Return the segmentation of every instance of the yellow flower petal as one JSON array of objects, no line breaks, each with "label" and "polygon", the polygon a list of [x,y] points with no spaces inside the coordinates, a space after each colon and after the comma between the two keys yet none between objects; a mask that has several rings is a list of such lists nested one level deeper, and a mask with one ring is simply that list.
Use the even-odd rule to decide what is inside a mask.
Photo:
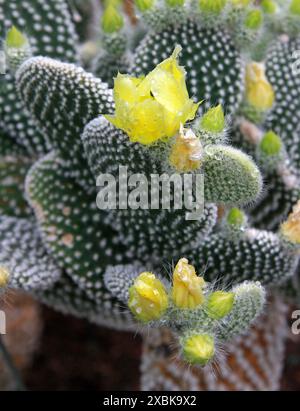
[{"label": "yellow flower petal", "polygon": [[130,104],[131,103],[135,103],[139,98],[137,87],[142,81],[142,79],[140,78],[134,78],[127,75],[125,75],[118,73],[117,77],[114,80],[114,94],[115,102],[122,100]]},{"label": "yellow flower petal", "polygon": [[116,110],[114,116],[104,116],[113,124],[127,133],[131,141],[136,141],[146,145],[151,144],[160,139],[172,137],[179,131],[180,125],[194,118],[200,103],[196,104],[189,98],[185,80],[185,72],[183,68],[178,65],[177,57],[181,49],[178,45],[170,57],[161,63],[151,72],[144,78],[134,78],[127,75],[118,74],[115,79],[114,90],[114,94]]},{"label": "yellow flower petal", "polygon": [[160,104],[152,99],[147,99],[140,103],[135,105],[130,111],[127,125],[125,130],[129,136],[131,141],[135,142],[136,141],[146,145],[150,144],[164,137],[165,137],[164,116],[163,110]]}]

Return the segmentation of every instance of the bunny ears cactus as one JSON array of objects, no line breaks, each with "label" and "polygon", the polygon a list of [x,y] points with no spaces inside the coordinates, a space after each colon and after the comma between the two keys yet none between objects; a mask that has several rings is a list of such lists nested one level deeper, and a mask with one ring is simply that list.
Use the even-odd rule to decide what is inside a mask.
[{"label": "bunny ears cactus", "polygon": [[116,109],[114,116],[108,115],[105,116],[112,124],[126,132],[132,142],[138,142],[145,145],[149,145],[159,140],[172,137],[179,131],[180,125],[194,118],[200,103],[196,104],[189,97],[185,81],[185,72],[183,68],[179,66],[177,59],[182,47],[177,46],[172,55],[161,63],[145,77],[137,78],[124,75],[119,73],[114,82],[114,94]]},{"label": "bunny ears cactus", "polygon": [[262,310],[265,298],[265,292],[259,283],[245,282],[235,287],[231,291],[215,290],[203,278],[197,275],[194,267],[188,263],[187,258],[181,258],[175,267],[173,274],[172,285],[166,286],[152,273],[144,272],[137,276],[129,290],[128,306],[136,320],[144,324],[168,326],[174,332],[178,334],[183,356],[188,363],[203,366],[207,365],[214,357],[216,349],[216,341],[225,341],[234,335],[245,332],[253,320]]}]

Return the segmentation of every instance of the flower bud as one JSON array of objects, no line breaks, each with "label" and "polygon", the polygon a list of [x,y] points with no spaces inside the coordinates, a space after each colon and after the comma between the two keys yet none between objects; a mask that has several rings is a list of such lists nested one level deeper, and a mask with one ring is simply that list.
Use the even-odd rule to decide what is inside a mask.
[{"label": "flower bud", "polygon": [[277,7],[276,3],[272,0],[263,0],[261,4],[261,6],[263,10],[266,14],[273,14],[277,11]]},{"label": "flower bud", "polygon": [[168,297],[164,285],[155,276],[155,275],[149,272],[143,272],[135,280],[133,285],[129,288],[129,297],[128,306],[136,318],[144,323],[161,318],[168,306]]},{"label": "flower bud", "polygon": [[188,172],[199,168],[201,164],[201,159],[203,155],[203,149],[199,138],[195,135],[191,129],[184,129],[181,125],[180,131],[178,135],[175,139],[175,141],[171,148],[169,159],[170,164],[179,172]]},{"label": "flower bud", "polygon": [[236,7],[244,8],[248,6],[249,5],[251,0],[230,0],[231,4]]},{"label": "flower bud", "polygon": [[217,320],[221,319],[229,314],[232,309],[234,301],[234,293],[230,292],[220,291],[216,291],[211,294],[208,299],[207,304],[207,309],[208,315],[212,318]]},{"label": "flower bud", "polygon": [[208,132],[215,133],[220,133],[224,130],[225,126],[225,118],[223,110],[221,105],[219,103],[219,105],[215,107],[210,109],[205,113],[201,119],[200,125],[203,130]]},{"label": "flower bud", "polygon": [[11,72],[15,72],[18,68],[26,59],[30,58],[32,54],[29,42],[26,36],[21,33],[15,26],[11,26],[13,27],[8,31],[4,45],[4,49],[6,56],[7,62]]},{"label": "flower bud", "polygon": [[165,0],[167,5],[170,7],[182,7],[184,4],[185,0]]},{"label": "flower bud", "polygon": [[7,286],[9,279],[9,271],[4,267],[0,266],[0,289],[3,288],[5,288]]},{"label": "flower bud", "polygon": [[195,268],[191,265],[188,264],[188,260],[185,258],[183,258],[178,261],[173,274],[173,279],[172,298],[175,305],[180,308],[185,309],[194,309],[198,306],[203,304],[204,300],[203,289],[205,282],[203,278],[196,275]]},{"label": "flower bud", "polygon": [[226,0],[199,0],[199,5],[201,10],[205,12],[215,13],[219,14],[224,8],[226,4]]},{"label": "flower bud", "polygon": [[138,10],[142,12],[144,12],[152,8],[153,4],[154,4],[154,0],[135,0],[135,4]]},{"label": "flower bud", "polygon": [[266,155],[269,156],[274,156],[279,155],[279,154],[282,149],[282,143],[280,138],[277,134],[272,131],[268,131],[263,137],[259,145],[260,150]]},{"label": "flower bud", "polygon": [[291,14],[300,16],[300,0],[292,0],[291,5],[290,3],[290,8],[289,10]]},{"label": "flower bud", "polygon": [[227,222],[230,226],[241,227],[245,222],[245,215],[243,211],[238,208],[233,207],[228,213],[227,218]]},{"label": "flower bud", "polygon": [[28,41],[27,37],[22,34],[15,26],[11,26],[13,27],[8,31],[6,36],[6,40],[5,44],[7,48],[16,48],[14,49],[22,48],[27,45],[28,45]]},{"label": "flower bud", "polygon": [[102,18],[102,22],[101,22],[103,30],[106,33],[113,33],[117,32],[122,28],[124,23],[122,15],[121,15],[117,9],[117,8],[112,5],[108,5],[103,14]]},{"label": "flower bud", "polygon": [[265,70],[263,65],[258,63],[251,63],[247,65],[246,72],[246,96],[248,103],[258,110],[265,111],[271,109],[275,98],[273,89],[271,85],[267,79],[265,75]]},{"label": "flower bud", "polygon": [[286,221],[281,225],[281,233],[285,239],[289,242],[293,244],[298,245],[300,244],[300,199],[294,207],[292,212],[288,217]]},{"label": "flower bud", "polygon": [[195,334],[183,339],[182,343],[183,353],[186,360],[188,362],[195,365],[205,366],[213,357],[215,353],[215,346],[213,337],[207,334]]},{"label": "flower bud", "polygon": [[256,30],[260,28],[262,24],[263,20],[263,15],[261,11],[262,10],[256,9],[248,12],[245,19],[245,27],[252,30]]}]

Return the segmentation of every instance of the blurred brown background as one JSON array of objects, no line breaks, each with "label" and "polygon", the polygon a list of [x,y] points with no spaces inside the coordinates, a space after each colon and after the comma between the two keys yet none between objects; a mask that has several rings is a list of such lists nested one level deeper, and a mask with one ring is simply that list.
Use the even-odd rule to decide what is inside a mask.
[{"label": "blurred brown background", "polygon": [[[141,351],[141,338],[130,333],[119,332],[96,326],[70,316],[65,316],[35,302],[27,297],[14,294],[6,299],[6,304],[2,303],[7,313],[7,320],[8,330],[5,342],[13,355],[28,390],[139,390],[139,367]],[[300,335],[287,342],[286,357],[286,362],[281,386],[283,390],[300,391]],[[3,362],[0,357],[0,381],[1,389],[13,389],[8,373],[3,373]]]}]

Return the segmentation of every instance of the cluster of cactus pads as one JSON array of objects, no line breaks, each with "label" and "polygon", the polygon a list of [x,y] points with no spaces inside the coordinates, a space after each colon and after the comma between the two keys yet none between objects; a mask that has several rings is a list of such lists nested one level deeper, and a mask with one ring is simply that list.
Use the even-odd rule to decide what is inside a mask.
[{"label": "cluster of cactus pads", "polygon": [[[144,388],[201,388],[200,378],[206,380],[206,388],[267,388],[269,379],[279,379],[284,333],[273,330],[285,323],[279,320],[284,299],[298,299],[297,273],[300,235],[300,1],[200,0],[136,0],[134,4],[117,0],[96,1],[64,0],[0,0],[0,35],[6,68],[0,79],[0,285],[3,292],[10,288],[23,290],[56,309],[114,328],[154,332],[155,347],[148,342],[143,356]],[[100,210],[96,203],[99,194],[98,177],[106,173],[117,175],[120,166],[126,167],[128,177],[143,176],[150,189],[151,175],[203,176],[204,205],[197,219],[187,219],[185,209],[165,209],[160,201],[156,209],[116,207]],[[256,365],[269,371],[263,383],[243,383],[243,377],[233,379],[238,366],[257,382],[241,345],[248,332]],[[175,344],[184,363],[193,365],[190,377],[178,382],[181,367],[168,352]],[[217,363],[228,379],[218,384],[212,376],[210,364]],[[238,359],[231,374],[221,353],[225,350]],[[160,337],[166,369],[155,364]],[[265,309],[264,327],[252,324]],[[260,327],[265,338],[250,338]],[[119,188],[118,201],[125,194]],[[272,343],[271,353],[265,348]],[[265,303],[271,301],[269,311]],[[275,324],[274,313],[279,312]]]}]

